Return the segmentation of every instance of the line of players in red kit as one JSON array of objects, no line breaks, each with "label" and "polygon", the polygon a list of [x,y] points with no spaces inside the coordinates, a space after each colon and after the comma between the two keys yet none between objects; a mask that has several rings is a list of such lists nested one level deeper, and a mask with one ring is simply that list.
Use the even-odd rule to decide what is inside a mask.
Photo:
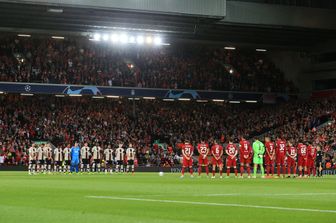
[{"label": "line of players in red kit", "polygon": [[[299,168],[299,177],[308,176],[312,173],[315,177],[316,171],[315,159],[316,161],[317,148],[308,143],[308,146],[303,143],[299,143],[296,148],[291,141],[286,142],[285,140],[278,138],[276,143],[272,142],[269,137],[265,137],[265,147],[264,162],[266,166],[266,171],[268,178],[271,174],[272,178],[274,174],[275,164],[277,167],[277,177],[285,177],[286,173],[287,172],[289,178],[292,170],[293,177],[296,177],[296,169]],[[202,141],[196,146],[199,154],[198,161],[198,174],[200,177],[202,170],[202,166],[204,166],[206,171],[207,176],[209,176],[209,163],[208,156],[211,155],[212,174],[212,178],[215,178],[216,168],[217,166],[219,170],[220,178],[222,178],[223,168],[223,155],[226,154],[226,177],[229,177],[231,168],[233,168],[236,177],[238,177],[237,162],[238,155],[240,162],[240,178],[242,178],[246,168],[249,179],[251,176],[251,166],[253,155],[253,151],[250,142],[243,138],[240,139],[239,146],[239,150],[233,140],[229,140],[229,143],[225,146],[225,152],[222,145],[221,145],[215,140],[210,148],[208,143]],[[184,178],[185,169],[189,168],[191,177],[193,177],[193,159],[192,159],[194,148],[187,139],[184,144],[181,145],[183,159],[182,164],[182,173],[181,178]]]},{"label": "line of players in red kit", "polygon": [[298,143],[296,148],[291,140],[287,142],[284,139],[278,138],[275,143],[270,140],[267,136],[265,139],[265,145],[266,149],[265,156],[265,161],[267,177],[271,174],[272,177],[274,174],[275,165],[276,165],[277,173],[278,178],[282,175],[284,178],[287,172],[289,178],[292,170],[294,177],[296,176],[296,172],[298,167],[299,173],[299,177],[310,176],[311,174],[316,175],[316,170],[317,166],[316,164],[316,160],[318,149],[309,142],[303,143]]}]

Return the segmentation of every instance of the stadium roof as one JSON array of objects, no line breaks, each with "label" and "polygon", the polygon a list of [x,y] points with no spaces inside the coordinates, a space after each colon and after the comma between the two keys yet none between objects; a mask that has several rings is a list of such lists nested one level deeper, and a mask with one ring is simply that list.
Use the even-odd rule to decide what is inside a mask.
[{"label": "stadium roof", "polygon": [[257,3],[270,4],[285,5],[289,6],[302,7],[321,8],[332,9],[336,9],[336,1],[334,0],[299,0],[301,1],[293,0],[227,0],[230,1],[241,1]]},{"label": "stadium roof", "polygon": [[319,42],[325,42],[336,37],[336,30],[332,30],[291,27],[277,27],[266,25],[233,24],[221,21],[223,18],[193,16],[146,13],[115,10],[116,9],[100,9],[69,7],[62,7],[62,12],[50,12],[50,7],[43,5],[21,4],[16,4],[0,2],[0,30],[4,31],[37,33],[74,34],[79,34],[83,35],[97,31],[110,30],[126,27],[141,30],[157,32],[161,33],[172,39],[185,39],[189,40],[237,43],[260,44],[262,45],[291,48],[306,49]]}]

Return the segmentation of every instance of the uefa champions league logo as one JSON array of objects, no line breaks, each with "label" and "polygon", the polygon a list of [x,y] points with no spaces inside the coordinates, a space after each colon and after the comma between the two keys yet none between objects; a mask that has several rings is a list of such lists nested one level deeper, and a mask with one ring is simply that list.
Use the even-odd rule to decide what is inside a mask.
[{"label": "uefa champions league logo", "polygon": [[30,92],[31,90],[31,86],[29,85],[25,85],[24,89],[25,89],[26,92]]},{"label": "uefa champions league logo", "polygon": [[89,86],[79,87],[68,85],[63,91],[63,93],[70,95],[71,94],[80,94],[97,95],[102,95],[102,94],[98,87],[94,86]]},{"label": "uefa champions league logo", "polygon": [[174,98],[176,99],[185,97],[188,98],[199,99],[201,98],[197,91],[193,90],[170,90],[166,93],[165,97],[168,98]]}]

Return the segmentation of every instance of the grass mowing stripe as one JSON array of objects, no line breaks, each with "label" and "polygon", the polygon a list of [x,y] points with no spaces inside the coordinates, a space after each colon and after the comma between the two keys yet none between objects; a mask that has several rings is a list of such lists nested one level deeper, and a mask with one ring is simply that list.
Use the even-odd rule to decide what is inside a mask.
[{"label": "grass mowing stripe", "polygon": [[336,210],[325,210],[317,209],[297,208],[289,208],[285,207],[267,206],[253,205],[235,204],[216,203],[200,202],[182,201],[174,200],[163,200],[149,199],[141,198],[123,197],[103,196],[86,196],[87,198],[100,199],[122,200],[135,201],[153,202],[164,203],[174,203],[185,204],[198,205],[217,206],[221,206],[238,207],[247,208],[266,209],[270,209],[288,211],[299,211],[310,212],[331,213],[335,213],[336,215]]}]

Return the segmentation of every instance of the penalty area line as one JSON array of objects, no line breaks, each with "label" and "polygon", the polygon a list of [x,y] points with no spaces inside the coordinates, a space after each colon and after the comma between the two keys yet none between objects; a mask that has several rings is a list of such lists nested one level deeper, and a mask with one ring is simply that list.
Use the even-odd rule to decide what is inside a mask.
[{"label": "penalty area line", "polygon": [[155,199],[137,198],[127,197],[105,196],[86,196],[86,198],[97,199],[106,199],[115,200],[136,201],[146,202],[167,203],[174,203],[181,204],[200,205],[215,206],[236,207],[246,208],[265,209],[269,209],[287,211],[296,211],[309,212],[330,213],[336,213],[336,210],[311,209],[307,208],[292,208],[286,207],[268,206],[254,205],[227,203],[223,203],[201,202],[182,201],[176,200],[159,200]]}]

